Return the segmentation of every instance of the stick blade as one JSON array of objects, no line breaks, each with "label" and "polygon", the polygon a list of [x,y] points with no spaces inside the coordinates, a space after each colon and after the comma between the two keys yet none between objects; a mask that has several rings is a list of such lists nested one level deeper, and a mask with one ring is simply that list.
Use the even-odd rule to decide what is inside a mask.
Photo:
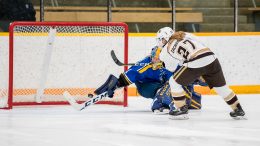
[{"label": "stick blade", "polygon": [[64,97],[69,103],[73,108],[79,111],[81,110],[81,107],[79,105],[76,101],[71,95],[68,91],[65,91],[63,94]]},{"label": "stick blade", "polygon": [[117,65],[121,66],[125,65],[123,63],[119,61],[115,54],[114,50],[111,50],[111,56],[114,61]]}]

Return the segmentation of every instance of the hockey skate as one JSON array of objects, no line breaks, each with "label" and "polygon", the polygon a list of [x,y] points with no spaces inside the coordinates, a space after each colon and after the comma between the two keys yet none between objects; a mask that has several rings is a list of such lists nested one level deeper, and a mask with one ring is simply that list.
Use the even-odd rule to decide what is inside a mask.
[{"label": "hockey skate", "polygon": [[[156,106],[161,105],[159,107],[155,108],[152,110],[154,114],[158,115],[162,115],[169,114],[170,111],[175,110],[174,103],[173,102],[169,104],[169,105],[161,103],[162,104],[157,104],[158,105]],[[155,102],[159,100],[154,100],[156,101],[152,103],[154,103],[153,105],[156,105],[155,103],[157,103]]]},{"label": "hockey skate", "polygon": [[237,107],[237,109],[233,110],[235,111],[230,112],[230,116],[234,119],[238,120],[245,119],[246,120],[247,119],[245,115],[245,113],[242,108],[240,104],[238,104]]},{"label": "hockey skate", "polygon": [[169,110],[170,112],[169,108],[163,107],[161,107],[161,108],[153,110],[153,113],[157,115],[162,115],[169,114]]},{"label": "hockey skate", "polygon": [[175,120],[182,120],[189,119],[188,116],[188,106],[186,105],[183,106],[178,109],[172,110],[169,112],[170,117],[168,118]]}]

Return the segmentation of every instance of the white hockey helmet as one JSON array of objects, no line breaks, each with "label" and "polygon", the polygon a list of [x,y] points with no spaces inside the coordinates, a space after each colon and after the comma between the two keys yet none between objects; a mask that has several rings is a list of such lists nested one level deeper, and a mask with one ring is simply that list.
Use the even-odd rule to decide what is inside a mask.
[{"label": "white hockey helmet", "polygon": [[161,28],[157,33],[157,36],[156,37],[157,41],[162,41],[160,40],[164,39],[168,42],[170,38],[174,33],[174,31],[169,27],[165,27]]}]

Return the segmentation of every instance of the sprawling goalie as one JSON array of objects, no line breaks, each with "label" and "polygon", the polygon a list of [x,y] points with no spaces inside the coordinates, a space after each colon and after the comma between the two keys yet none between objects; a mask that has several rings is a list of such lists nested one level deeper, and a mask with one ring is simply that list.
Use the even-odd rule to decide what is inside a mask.
[{"label": "sprawling goalie", "polygon": [[[107,91],[109,97],[113,97],[114,91],[118,88],[124,87],[134,83],[136,86],[139,94],[145,98],[149,98],[154,99],[151,106],[151,110],[156,113],[167,113],[171,110],[175,109],[171,94],[170,93],[170,86],[168,82],[169,78],[175,73],[166,69],[163,62],[159,60],[159,55],[161,51],[158,47],[154,47],[152,50],[150,55],[138,62],[143,63],[147,65],[141,66],[134,66],[130,67],[127,71],[120,74],[119,78],[115,77],[114,75],[110,75],[106,82],[93,92],[96,94],[100,94]],[[189,99],[186,100],[188,105],[190,109],[201,109],[201,95],[194,92],[193,88],[193,84],[188,86],[183,87],[187,93]],[[199,83],[202,83],[199,81],[198,79]]]}]

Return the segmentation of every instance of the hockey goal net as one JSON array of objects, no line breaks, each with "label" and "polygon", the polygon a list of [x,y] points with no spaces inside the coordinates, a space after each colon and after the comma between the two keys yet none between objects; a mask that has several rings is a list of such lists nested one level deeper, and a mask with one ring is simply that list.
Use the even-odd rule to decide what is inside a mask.
[{"label": "hockey goal net", "polygon": [[[2,79],[1,83],[0,96],[2,104],[2,108],[10,109],[16,105],[45,105],[68,104],[62,94],[67,90],[71,95],[75,97],[78,102],[82,102],[88,100],[87,95],[92,92],[104,82],[111,73],[117,76],[128,68],[126,67],[120,67],[115,64],[111,58],[110,51],[114,50],[120,59],[127,63],[128,49],[128,28],[126,24],[122,23],[111,23],[107,22],[97,23],[47,22],[15,22],[10,25],[9,31],[9,50],[5,50],[1,56],[2,68],[0,72]],[[116,90],[115,97],[111,99],[107,98],[98,103],[122,105],[127,107],[127,89]]]}]

